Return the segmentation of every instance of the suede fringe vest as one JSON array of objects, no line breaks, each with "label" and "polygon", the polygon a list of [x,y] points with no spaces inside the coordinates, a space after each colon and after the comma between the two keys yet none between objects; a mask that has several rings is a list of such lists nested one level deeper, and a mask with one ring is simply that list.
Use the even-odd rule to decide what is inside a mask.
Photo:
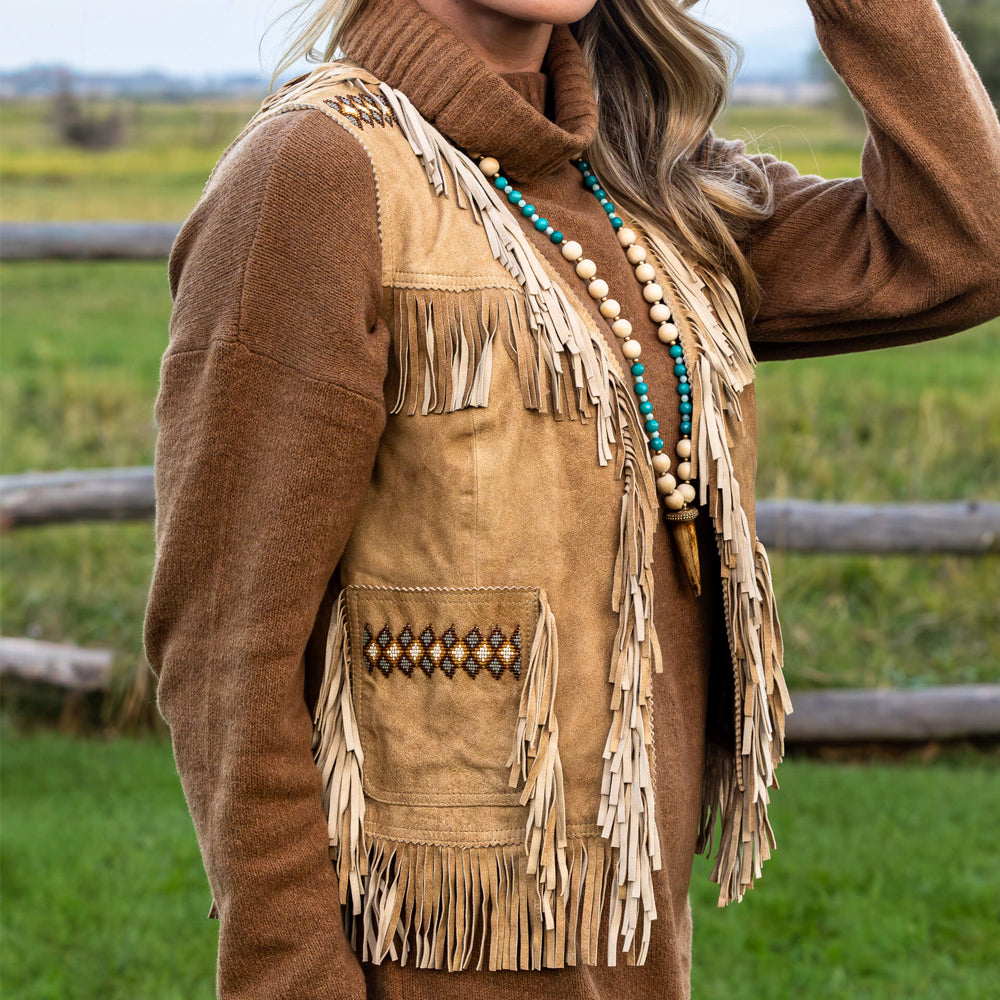
[{"label": "suede fringe vest", "polygon": [[[625,371],[581,301],[535,252],[509,209],[472,160],[423,119],[406,97],[355,64],[327,63],[270,96],[233,145],[262,119],[289,110],[316,108],[356,137],[369,155],[378,193],[385,319],[392,333],[387,424],[366,499],[339,566],[342,588],[329,629],[325,672],[315,718],[314,754],[323,779],[331,855],[339,874],[345,926],[360,957],[440,969],[536,969],[645,959],[656,915],[651,874],[661,866],[654,797],[652,673],[663,668],[652,616],[652,549],[659,508],[640,415]],[[695,270],[676,251],[627,218],[648,249],[679,325],[694,384],[694,457],[700,490],[718,541],[735,688],[736,747],[706,758],[698,850],[711,853],[717,825],[720,835],[712,878],[721,885],[720,905],[742,897],[775,845],[766,810],[791,706],[781,670],[782,648],[766,555],[752,528],[753,496],[741,496],[732,453],[743,438],[739,394],[752,383],[754,364],[735,292],[727,280]]]}]

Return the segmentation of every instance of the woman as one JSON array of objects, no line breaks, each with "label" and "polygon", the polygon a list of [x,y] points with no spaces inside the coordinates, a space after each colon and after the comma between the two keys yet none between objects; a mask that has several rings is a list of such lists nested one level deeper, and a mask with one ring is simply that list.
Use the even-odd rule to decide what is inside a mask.
[{"label": "woman", "polygon": [[754,362],[903,344],[963,329],[1000,313],[1000,126],[979,81],[933,0],[810,0],[821,45],[869,114],[862,180],[825,181],[711,136],[727,85],[725,42],[668,0],[333,0],[321,5],[290,58],[320,44],[331,62],[273,95],[222,159],[173,249],[170,276],[175,305],[157,405],[157,558],[144,635],[220,920],[220,997],[688,997],[691,929],[688,887],[695,850],[715,853],[721,904],[741,898],[774,845],[766,810],[789,705],[766,555],[754,534]]}]

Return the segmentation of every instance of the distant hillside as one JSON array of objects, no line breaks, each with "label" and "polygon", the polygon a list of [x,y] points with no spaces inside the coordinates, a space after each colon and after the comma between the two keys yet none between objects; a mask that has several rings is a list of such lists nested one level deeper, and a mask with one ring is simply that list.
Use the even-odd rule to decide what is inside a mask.
[{"label": "distant hillside", "polygon": [[169,74],[156,70],[133,73],[108,72],[98,73],[81,71],[65,65],[34,65],[0,72],[0,98],[45,98],[68,92],[79,96],[112,98],[117,97],[171,99],[184,99],[199,96],[259,96],[267,92],[268,82],[262,74],[250,72],[198,78]]}]

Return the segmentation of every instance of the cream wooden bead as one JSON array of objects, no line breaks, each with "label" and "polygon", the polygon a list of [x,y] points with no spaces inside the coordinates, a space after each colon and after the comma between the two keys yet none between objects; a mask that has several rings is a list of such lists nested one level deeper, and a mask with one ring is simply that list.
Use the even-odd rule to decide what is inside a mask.
[{"label": "cream wooden bead", "polygon": [[564,258],[570,261],[575,261],[582,256],[582,247],[577,241],[568,241],[562,245],[561,251]]},{"label": "cream wooden bead", "polygon": [[618,230],[617,234],[619,243],[623,247],[628,247],[635,243],[637,238],[635,232],[629,228],[625,227]]},{"label": "cream wooden bead", "polygon": [[662,296],[662,288],[654,282],[645,286],[642,291],[643,296],[646,301],[650,303],[658,301]]},{"label": "cream wooden bead", "polygon": [[668,322],[663,322],[658,328],[658,337],[662,343],[672,343],[677,340],[678,332],[676,326]]},{"label": "cream wooden bead", "polygon": [[644,283],[655,279],[655,271],[650,264],[644,262],[635,267],[635,273],[637,280]]},{"label": "cream wooden bead", "polygon": [[576,272],[579,277],[585,280],[590,280],[596,275],[597,271],[596,263],[589,259],[583,259],[576,264]]},{"label": "cream wooden bead", "polygon": [[677,465],[677,476],[683,481],[687,481],[691,479],[692,475],[692,464],[688,461],[683,461]]},{"label": "cream wooden bead", "polygon": [[600,309],[601,314],[606,318],[612,320],[617,318],[620,313],[620,305],[615,299],[609,299],[601,304]]},{"label": "cream wooden bead", "polygon": [[630,360],[635,360],[641,355],[641,346],[636,340],[626,340],[622,346],[622,352],[625,357]]},{"label": "cream wooden bead", "polygon": [[694,501],[696,496],[696,491],[693,485],[689,483],[683,483],[676,489],[686,503],[690,503]]},{"label": "cream wooden bead", "polygon": [[479,163],[480,170],[488,177],[494,177],[500,172],[500,165],[498,160],[492,157],[484,157]]},{"label": "cream wooden bead", "polygon": [[661,302],[657,302],[650,307],[650,317],[654,323],[662,323],[670,321],[672,317],[671,311],[667,305]]},{"label": "cream wooden bead", "polygon": [[671,467],[671,460],[665,453],[661,452],[652,456],[652,464],[655,472],[660,475],[667,473]]},{"label": "cream wooden bead", "polygon": [[626,255],[631,264],[636,265],[642,264],[646,259],[646,253],[645,249],[637,245],[633,245],[628,248]]},{"label": "cream wooden bead", "polygon": [[678,441],[676,448],[676,452],[679,457],[683,459],[689,459],[692,453],[692,444],[691,440],[685,438]]},{"label": "cream wooden bead", "polygon": [[598,300],[603,298],[608,295],[609,289],[607,282],[602,279],[596,278],[589,283],[588,290],[591,297]]},{"label": "cream wooden bead", "polygon": [[632,324],[627,320],[622,318],[614,322],[612,326],[612,330],[616,337],[623,339],[629,337],[632,333]]},{"label": "cream wooden bead", "polygon": [[678,489],[664,497],[664,502],[667,508],[671,510],[679,510],[684,506],[685,501]]},{"label": "cream wooden bead", "polygon": [[667,495],[671,493],[676,489],[677,484],[675,477],[669,473],[659,476],[656,480],[657,489],[661,495]]}]

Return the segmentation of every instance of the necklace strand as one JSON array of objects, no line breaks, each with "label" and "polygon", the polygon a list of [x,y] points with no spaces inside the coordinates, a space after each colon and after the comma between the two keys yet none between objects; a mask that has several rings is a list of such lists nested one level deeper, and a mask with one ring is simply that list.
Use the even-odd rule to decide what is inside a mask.
[{"label": "necklace strand", "polygon": [[666,302],[644,248],[638,245],[636,235],[615,212],[615,207],[601,186],[589,163],[580,157],[572,161],[581,173],[584,186],[592,192],[605,211],[638,281],[643,286],[642,294],[649,307],[650,318],[657,326],[658,339],[668,347],[679,394],[680,437],[675,447],[678,463],[673,473],[671,459],[667,454],[644,377],[646,369],[640,358],[643,348],[632,336],[633,326],[622,314],[620,304],[609,296],[609,286],[597,273],[596,263],[585,257],[580,243],[569,239],[540,215],[502,173],[499,162],[493,157],[481,156],[478,161],[481,170],[516,209],[553,243],[560,246],[563,257],[575,265],[576,273],[587,285],[589,295],[598,302],[601,315],[610,322],[634,381],[633,388],[639,402],[658,491],[663,500],[665,517],[672,522],[692,522],[697,515],[697,508],[691,506],[697,494],[692,483],[691,443],[693,396],[689,371],[670,306]]}]

